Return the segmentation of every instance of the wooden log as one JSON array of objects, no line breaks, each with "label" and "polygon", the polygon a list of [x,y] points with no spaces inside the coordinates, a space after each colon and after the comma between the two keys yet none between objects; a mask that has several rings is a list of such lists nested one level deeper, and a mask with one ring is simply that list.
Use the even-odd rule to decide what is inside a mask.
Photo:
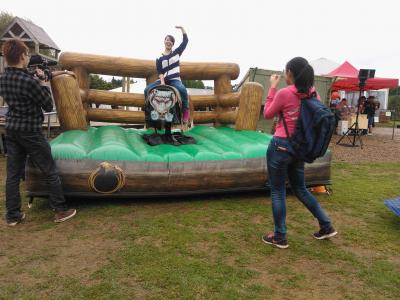
[{"label": "wooden log", "polygon": [[[204,189],[206,190],[215,189],[233,188],[251,186],[265,185],[267,173],[265,171],[265,157],[253,159],[244,160],[216,161],[188,162],[150,163],[139,161],[120,161],[116,163],[126,174],[126,183],[121,192],[128,192],[133,194],[137,192],[174,192]],[[70,160],[57,161],[57,167],[58,167],[65,191],[80,191],[93,192],[88,183],[88,179],[90,175],[98,166],[100,162],[91,160],[76,161]],[[27,188],[32,191],[39,189],[40,183],[44,183],[40,170],[38,169],[29,161],[27,171]],[[154,182],[160,183],[154,186]],[[43,185],[42,188],[47,189]]]},{"label": "wooden log", "polygon": [[[72,69],[72,71],[75,75],[80,89],[84,91],[83,95],[82,93],[81,95],[85,97],[87,96],[87,92],[89,88],[90,83],[89,82],[89,75],[87,71],[87,70],[80,66],[74,66]],[[84,103],[83,106],[86,112],[89,107],[89,103]],[[85,98],[82,98],[83,101],[85,101]],[[90,124],[88,120],[87,119],[87,123]]]},{"label": "wooden log", "polygon": [[227,74],[223,74],[217,78],[214,83],[214,94],[218,95],[227,94],[231,93],[232,89],[231,84],[231,79]]},{"label": "wooden log", "polygon": [[75,66],[71,68],[71,71],[75,74],[79,87],[84,90],[88,90],[89,88],[89,75],[86,69],[80,66]]},{"label": "wooden log", "polygon": [[[91,89],[87,91],[87,95],[84,101],[99,104],[119,105],[124,106],[129,106],[144,107],[144,94],[131,93],[113,92],[101,90],[93,90]],[[196,95],[190,96],[190,102],[193,104],[194,108],[215,107],[219,103],[223,107],[235,107],[239,105],[239,93],[232,93],[230,94],[226,94],[219,97],[216,95]],[[81,90],[82,94],[85,92]]]},{"label": "wooden log", "polygon": [[148,85],[154,82],[159,79],[159,78],[158,74],[154,73],[156,74],[152,74],[151,76],[146,77],[146,84]]},{"label": "wooden log", "polygon": [[[80,95],[83,103],[86,102],[88,95],[88,91],[90,90],[86,90],[80,89]],[[83,104],[83,107],[86,107],[86,104]]]},{"label": "wooden log", "polygon": [[217,115],[217,117],[218,121],[222,124],[234,124],[236,120],[237,114],[236,110],[233,110],[229,111],[223,111]]},{"label": "wooden log", "polygon": [[193,122],[196,124],[200,124],[211,123],[215,122],[215,121],[217,117],[217,113],[214,111],[209,111],[201,112],[195,111],[193,114]]},{"label": "wooden log", "polygon": [[218,102],[221,107],[235,107],[239,106],[240,94],[239,92],[235,92],[235,93],[222,94],[218,96]]},{"label": "wooden log", "polygon": [[257,124],[259,118],[262,100],[263,88],[261,84],[254,82],[248,82],[243,85],[241,90],[239,108],[236,121],[235,128],[237,130],[256,130]]},{"label": "wooden log", "polygon": [[91,121],[93,121],[119,123],[143,124],[145,121],[145,116],[143,111],[131,111],[115,109],[109,110],[111,109],[99,109],[89,108],[87,112],[88,118]]},{"label": "wooden log", "polygon": [[240,93],[228,93],[230,94],[214,95],[196,95],[190,96],[190,100],[193,104],[195,108],[214,107],[218,105],[222,107],[236,107],[239,105],[239,101]]},{"label": "wooden log", "polygon": [[223,76],[227,76],[230,80],[234,80],[238,78],[240,71],[239,66],[234,63],[224,63],[204,62],[200,63],[196,62],[181,62],[181,70],[182,78],[186,80],[215,80]]},{"label": "wooden log", "polygon": [[[68,69],[72,70],[77,67],[86,69],[90,73],[109,75],[114,75],[152,79],[158,78],[154,60],[147,60],[127,58],[68,52],[60,54],[59,63],[62,69]],[[222,76],[226,76],[233,80],[239,76],[239,65],[232,63],[222,63],[206,62],[202,63],[194,62],[181,62],[181,79],[214,80]]]},{"label": "wooden log", "polygon": [[93,103],[100,104],[127,106],[144,107],[144,94],[131,93],[113,92],[101,90],[97,90],[89,89],[86,101]]},{"label": "wooden log", "polygon": [[[220,76],[215,80],[214,85],[214,93],[219,97],[216,99],[220,100],[220,98],[219,98],[221,95],[231,93],[231,89],[232,90],[230,77],[225,74]],[[227,112],[229,108],[224,108],[220,105],[219,101],[216,108],[217,115],[221,115],[223,112]],[[216,127],[220,126],[222,122],[220,122],[218,117],[214,123],[214,127]]]},{"label": "wooden log", "polygon": [[[241,187],[245,189],[268,188],[268,178],[266,170],[266,162],[265,157],[243,160],[190,162],[148,163],[147,162],[119,161],[116,164],[123,169],[126,176],[126,183],[120,191],[108,196],[112,197],[133,196],[161,194],[169,195],[187,193],[195,193],[201,191],[210,193],[223,190],[236,190]],[[107,197],[107,195],[94,193],[88,184],[88,178],[101,161],[85,160],[56,160],[65,194],[77,196],[81,193],[98,197]],[[317,160],[312,164],[305,164],[305,178],[307,187],[324,184],[330,184],[330,168],[331,156],[328,152],[324,157]],[[47,195],[48,186],[46,186],[42,173],[28,159],[26,181],[27,195]],[[160,183],[154,186],[154,182]]]},{"label": "wooden log", "polygon": [[62,130],[70,130],[79,129],[83,130],[87,129],[88,124],[86,120],[86,111],[84,110],[81,98],[80,91],[77,80],[73,76],[66,74],[61,74],[57,76],[54,76],[51,82],[52,90],[57,110],[59,122]]},{"label": "wooden log", "polygon": [[211,107],[215,107],[217,104],[217,95],[193,95],[191,96],[190,97],[190,103],[192,103],[194,107],[194,109],[198,108]]}]

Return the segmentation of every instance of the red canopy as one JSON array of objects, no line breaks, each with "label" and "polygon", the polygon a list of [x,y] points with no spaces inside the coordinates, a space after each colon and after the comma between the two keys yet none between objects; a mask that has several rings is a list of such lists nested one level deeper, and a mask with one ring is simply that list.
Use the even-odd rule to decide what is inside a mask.
[{"label": "red canopy", "polygon": [[[329,73],[324,76],[337,77],[337,80],[333,83],[332,87],[332,91],[342,90],[353,91],[359,90],[359,84],[358,75],[359,71],[352,65],[346,61],[344,63]],[[365,85],[364,90],[374,90],[386,88],[395,88],[399,86],[399,82],[398,79],[382,78],[371,78],[366,81]]]}]

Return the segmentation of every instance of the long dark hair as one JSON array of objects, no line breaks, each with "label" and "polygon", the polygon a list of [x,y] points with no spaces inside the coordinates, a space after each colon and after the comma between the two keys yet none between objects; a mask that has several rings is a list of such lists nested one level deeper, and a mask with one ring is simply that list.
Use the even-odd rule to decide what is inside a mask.
[{"label": "long dark hair", "polygon": [[293,75],[294,79],[294,83],[296,87],[298,92],[308,94],[311,88],[314,84],[314,72],[313,68],[309,64],[307,60],[301,57],[295,57],[289,61],[286,65],[286,71],[290,71]]}]

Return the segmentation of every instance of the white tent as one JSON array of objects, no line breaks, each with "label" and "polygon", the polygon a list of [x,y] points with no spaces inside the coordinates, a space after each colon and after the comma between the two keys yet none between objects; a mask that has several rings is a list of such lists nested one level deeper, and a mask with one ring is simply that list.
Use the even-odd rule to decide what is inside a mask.
[{"label": "white tent", "polygon": [[315,75],[323,75],[327,74],[338,67],[340,64],[336,62],[326,58],[320,58],[309,62],[309,64],[313,67]]}]

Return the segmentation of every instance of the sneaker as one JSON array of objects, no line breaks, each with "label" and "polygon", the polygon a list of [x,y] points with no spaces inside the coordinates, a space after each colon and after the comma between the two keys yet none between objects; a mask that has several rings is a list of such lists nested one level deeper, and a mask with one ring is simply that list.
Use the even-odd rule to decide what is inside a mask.
[{"label": "sneaker", "polygon": [[59,211],[55,213],[55,217],[54,222],[59,223],[63,222],[75,216],[77,211],[75,210],[77,209],[68,209],[70,210],[63,211]]},{"label": "sneaker", "polygon": [[189,110],[187,109],[186,108],[183,112],[183,121],[184,123],[188,123],[189,119]]},{"label": "sneaker", "polygon": [[369,136],[374,135],[371,133],[366,134]]},{"label": "sneaker", "polygon": [[276,240],[274,239],[274,235],[275,234],[271,233],[267,235],[265,235],[262,237],[262,241],[267,244],[269,244],[279,248],[282,249],[288,248],[288,243],[286,239]]},{"label": "sneaker", "polygon": [[15,226],[20,223],[24,220],[26,216],[25,213],[22,213],[20,219],[17,221],[7,221],[7,225],[13,227],[11,226]]},{"label": "sneaker", "polygon": [[319,239],[317,240],[327,239],[336,235],[337,233],[337,231],[332,227],[327,228],[329,229],[321,229],[313,234],[314,238]]}]

